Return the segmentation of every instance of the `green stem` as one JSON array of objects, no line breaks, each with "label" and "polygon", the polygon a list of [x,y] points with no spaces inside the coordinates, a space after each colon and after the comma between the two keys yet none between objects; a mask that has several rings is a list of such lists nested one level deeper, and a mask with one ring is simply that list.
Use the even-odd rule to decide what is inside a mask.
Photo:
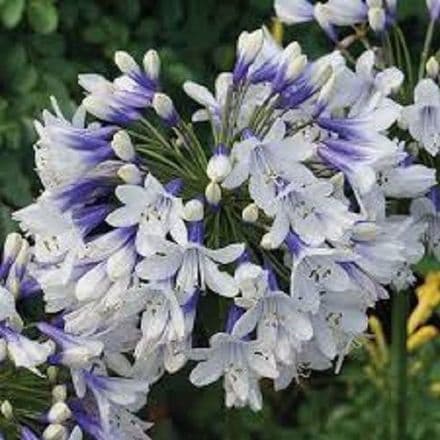
[{"label": "green stem", "polygon": [[399,26],[395,26],[395,31],[400,41],[404,56],[406,65],[406,69],[408,77],[409,89],[409,95],[411,95],[413,90],[414,84],[413,71],[413,67],[411,57],[406,41],[405,37],[402,31]]},{"label": "green stem", "polygon": [[435,20],[431,20],[428,27],[426,35],[423,49],[420,62],[419,69],[418,79],[419,81],[423,78],[426,64],[430,49],[433,37],[435,26]]},{"label": "green stem", "polygon": [[396,292],[393,298],[392,307],[392,330],[391,353],[390,386],[390,396],[391,410],[390,414],[391,428],[390,440],[405,440],[406,436],[406,430],[407,376],[406,326],[407,310],[407,292]]},{"label": "green stem", "polygon": [[384,36],[383,34],[382,44],[385,50],[385,56],[386,62],[388,66],[392,66],[395,64],[394,59],[393,47],[392,46],[389,33],[385,32]]},{"label": "green stem", "polygon": [[236,409],[232,408],[233,409],[225,409],[225,431],[224,440],[235,440],[239,437],[240,433],[240,425],[239,414]]},{"label": "green stem", "polygon": [[158,129],[145,118],[141,118],[141,123],[143,124],[153,137],[155,137],[165,148],[172,149],[172,147],[166,138],[162,135]]}]

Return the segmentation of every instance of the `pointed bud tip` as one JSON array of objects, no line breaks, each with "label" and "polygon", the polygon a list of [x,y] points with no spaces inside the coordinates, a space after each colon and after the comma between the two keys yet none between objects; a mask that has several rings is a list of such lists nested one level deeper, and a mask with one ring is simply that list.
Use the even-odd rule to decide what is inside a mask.
[{"label": "pointed bud tip", "polygon": [[440,68],[439,62],[437,60],[434,56],[431,56],[426,64],[426,71],[428,76],[433,79],[437,78],[439,74]]},{"label": "pointed bud tip", "polygon": [[139,67],[136,62],[131,55],[124,51],[117,51],[116,53],[115,51],[114,59],[115,63],[122,73],[126,73],[126,74],[139,70]]},{"label": "pointed bud tip", "polygon": [[125,161],[130,162],[135,159],[135,150],[130,137],[125,130],[121,130],[116,132],[112,139],[111,146],[115,153],[117,157]]},{"label": "pointed bud tip", "polygon": [[208,163],[206,172],[209,179],[214,182],[218,183],[224,180],[230,173],[232,168],[230,160],[228,156],[224,154],[216,154],[212,156]]},{"label": "pointed bud tip", "polygon": [[258,220],[259,212],[258,206],[254,203],[251,203],[243,209],[242,214],[242,220],[248,223],[254,223]]},{"label": "pointed bud tip", "polygon": [[168,123],[173,126],[176,125],[178,117],[174,106],[173,102],[169,96],[163,93],[156,93],[153,98],[152,105],[157,115]]},{"label": "pointed bud tip", "polygon": [[145,71],[150,79],[154,81],[158,80],[160,73],[161,65],[160,58],[156,50],[151,49],[146,52],[144,56],[143,63]]},{"label": "pointed bud tip", "polygon": [[42,435],[42,439],[45,440],[63,440],[67,438],[67,430],[63,425],[59,424],[51,424],[47,426]]},{"label": "pointed bud tip", "polygon": [[184,209],[183,215],[185,220],[191,222],[195,222],[203,220],[204,214],[204,208],[203,204],[200,200],[196,199],[192,199],[185,204]]},{"label": "pointed bud tip", "polygon": [[0,411],[3,416],[6,420],[12,420],[13,418],[13,408],[9,400],[4,400],[1,405],[0,407]]},{"label": "pointed bud tip", "polygon": [[205,190],[205,195],[207,202],[211,205],[216,206],[219,204],[222,195],[220,186],[215,182],[210,182],[207,186]]},{"label": "pointed bud tip", "polygon": [[368,14],[368,18],[370,26],[375,32],[381,32],[385,29],[386,21],[386,15],[385,10],[381,7],[373,7],[369,9]]}]

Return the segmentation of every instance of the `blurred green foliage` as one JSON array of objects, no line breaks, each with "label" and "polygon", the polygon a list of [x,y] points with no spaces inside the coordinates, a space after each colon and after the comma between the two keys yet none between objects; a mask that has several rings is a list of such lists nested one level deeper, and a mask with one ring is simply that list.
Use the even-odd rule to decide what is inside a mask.
[{"label": "blurred green foliage", "polygon": [[[27,204],[40,190],[34,174],[32,145],[35,140],[32,122],[49,103],[49,95],[54,95],[69,114],[81,97],[81,91],[77,85],[77,73],[95,72],[113,76],[116,72],[112,59],[114,51],[120,49],[130,51],[139,59],[148,48],[156,47],[162,59],[165,88],[176,98],[179,109],[188,115],[191,109],[179,87],[184,80],[191,79],[211,85],[217,72],[232,68],[236,38],[241,30],[256,28],[262,24],[271,25],[273,0],[0,0],[0,53],[2,58],[0,69],[0,230],[1,236],[15,227],[9,216],[12,211]],[[313,378],[306,388],[294,387],[276,395],[268,386],[265,393],[266,405],[260,414],[251,414],[248,410],[227,412],[223,409],[221,384],[202,390],[195,390],[185,379],[187,371],[159,384],[153,392],[149,407],[150,415],[156,422],[154,438],[173,439],[206,439],[229,438],[236,440],[258,439],[339,440],[358,438],[383,440],[381,426],[387,423],[384,413],[385,397],[367,380],[358,360],[350,363],[338,379],[322,376]],[[439,438],[438,421],[432,418],[436,411],[425,411],[427,405],[435,405],[417,388],[426,386],[422,373],[411,385],[411,439]],[[422,0],[399,0],[399,14],[404,31],[410,42],[417,42],[411,49],[415,60],[419,54],[426,25],[426,11]],[[316,25],[299,25],[286,30],[285,40],[297,39],[311,57],[320,55],[331,49],[331,45]]]}]

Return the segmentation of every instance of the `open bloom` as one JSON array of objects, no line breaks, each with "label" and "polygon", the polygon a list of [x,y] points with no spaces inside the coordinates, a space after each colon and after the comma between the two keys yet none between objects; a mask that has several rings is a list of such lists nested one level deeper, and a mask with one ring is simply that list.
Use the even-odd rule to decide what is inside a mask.
[{"label": "open bloom", "polygon": [[175,243],[156,237],[150,237],[151,245],[156,252],[152,255],[147,257],[137,265],[136,271],[141,278],[154,281],[164,280],[176,275],[176,288],[184,296],[189,298],[197,288],[203,290],[207,287],[222,296],[233,297],[239,292],[233,277],[227,273],[219,270],[218,264],[226,264],[235,261],[244,251],[244,244],[232,244],[224,248],[213,250],[204,247],[201,242],[202,225],[197,223],[190,226],[189,241],[185,240]]},{"label": "open bloom", "polygon": [[248,403],[254,411],[260,409],[262,404],[261,394],[257,380],[262,377],[276,378],[278,374],[274,357],[260,342],[244,341],[226,333],[219,333],[210,338],[210,348],[194,350],[192,356],[201,361],[191,373],[190,379],[193,384],[199,387],[207,385],[224,376],[224,386],[226,393],[226,403],[227,407],[236,406],[241,407]]},{"label": "open bloom", "polygon": [[414,91],[414,104],[404,108],[402,112],[402,118],[406,121],[410,133],[432,156],[436,156],[440,147],[440,91],[438,86],[430,79],[424,79],[418,83]]},{"label": "open bloom", "polygon": [[53,345],[49,342],[41,343],[31,340],[12,329],[8,326],[0,323],[0,344],[6,344],[6,352],[16,366],[26,368],[38,374],[39,373],[36,367],[46,362],[47,358],[53,351]]},{"label": "open bloom", "polygon": [[121,185],[117,187],[115,193],[119,200],[124,203],[124,206],[117,209],[108,215],[106,221],[111,225],[117,227],[127,227],[138,225],[136,243],[139,253],[148,254],[148,235],[157,235],[164,238],[168,231],[175,240],[183,240],[186,235],[186,229],[183,220],[183,207],[182,200],[176,196],[181,186],[180,180],[170,182],[164,188],[151,173],[145,178],[144,187],[133,185]]},{"label": "open bloom", "polygon": [[[300,351],[303,342],[311,339],[313,335],[313,328],[306,314],[302,313],[298,310],[297,305],[291,297],[278,289],[278,286],[268,286],[265,293],[254,306],[250,307],[238,320],[233,327],[232,334],[238,337],[245,337],[255,329],[257,330],[257,338],[267,347],[271,347],[275,355],[276,359],[284,364],[291,364],[295,361],[296,351]],[[274,276],[274,273],[268,276]]]},{"label": "open bloom", "polygon": [[[174,99],[159,87],[160,61],[155,51],[147,51],[141,67],[129,54],[119,51],[114,56],[121,75],[113,81],[95,74],[81,75],[79,81],[88,93],[71,122],[65,118],[54,102],[54,112],[45,112],[37,125],[36,165],[45,190],[34,203],[14,214],[33,245],[12,234],[6,243],[0,266],[0,353],[4,357],[7,351],[19,366],[32,368],[45,361],[69,367],[78,398],[55,407],[49,417],[54,423],[70,415],[85,433],[99,439],[146,439],[145,426],[130,413],[145,405],[148,388],[165,374],[178,372],[190,358],[199,361],[189,378],[198,387],[223,378],[226,406],[261,408],[260,378],[273,379],[274,389],[282,389],[310,369],[339,368],[354,340],[366,330],[367,309],[394,290],[409,287],[415,278],[411,268],[423,255],[425,243],[431,253],[440,254],[437,198],[422,197],[435,182],[435,173],[409,152],[411,143],[399,140],[394,125],[399,118],[408,125],[410,134],[434,154],[438,148],[438,87],[429,79],[417,85],[414,105],[402,109],[393,96],[403,82],[403,74],[395,67],[382,68],[372,49],[361,55],[353,71],[338,50],[311,61],[296,41],[283,48],[263,29],[240,33],[233,70],[219,75],[213,92],[193,82],[186,82],[183,90],[201,106],[192,119],[211,124],[212,140],[199,139],[197,128],[186,122]],[[276,0],[276,11],[286,23],[316,20],[336,42],[336,26],[356,26],[356,35],[370,27],[379,33],[394,20],[396,1],[330,0],[325,3],[302,0]],[[54,324],[40,323],[37,329],[52,341],[42,344],[19,333],[21,323],[15,302],[38,290],[40,284],[47,313],[54,314]],[[197,347],[206,337],[199,331],[208,318],[210,330],[218,315],[225,332],[214,331],[208,348]],[[66,437],[73,424],[50,423],[44,435]],[[390,213],[390,205],[415,197],[410,214]],[[102,121],[87,124],[85,110]]]}]

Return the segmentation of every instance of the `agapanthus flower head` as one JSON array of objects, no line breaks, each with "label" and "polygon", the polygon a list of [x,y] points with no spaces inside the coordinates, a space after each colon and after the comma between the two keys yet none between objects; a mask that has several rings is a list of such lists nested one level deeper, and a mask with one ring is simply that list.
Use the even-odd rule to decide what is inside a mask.
[{"label": "agapanthus flower head", "polygon": [[[395,67],[383,68],[373,49],[361,55],[353,71],[338,50],[312,61],[295,41],[281,48],[264,28],[239,35],[235,65],[217,78],[214,92],[193,82],[186,82],[183,90],[201,106],[191,121],[210,123],[212,138],[201,137],[197,126],[187,123],[174,98],[159,89],[160,61],[155,51],[148,51],[141,66],[126,52],[116,52],[115,61],[123,75],[112,82],[93,74],[79,77],[88,93],[82,106],[99,120],[86,125],[83,107],[70,123],[55,107],[55,116],[45,112],[39,127],[36,160],[45,190],[33,204],[14,214],[33,241],[32,274],[43,290],[46,311],[58,315],[53,324],[41,323],[37,327],[51,349],[46,360],[70,371],[79,401],[56,405],[49,414],[52,430],[67,428],[63,418],[69,415],[83,430],[98,439],[146,438],[145,426],[128,413],[143,407],[148,389],[164,375],[179,372],[187,362],[199,361],[190,374],[190,381],[199,388],[223,378],[226,406],[261,408],[260,378],[273,380],[275,389],[282,389],[310,369],[339,368],[355,340],[367,329],[367,310],[394,289],[406,287],[415,280],[410,267],[423,256],[423,241],[431,236],[431,251],[438,252],[437,209],[424,195],[435,183],[435,173],[405,151],[407,144],[390,135],[403,109],[392,97],[402,84],[404,75]],[[335,40],[335,27],[369,23],[379,33],[389,24],[396,2],[330,1],[313,5],[305,0],[285,2],[279,0],[275,8],[289,23],[316,19]],[[424,79],[416,90],[416,104],[404,109],[410,133],[428,149],[435,150],[436,85]],[[14,235],[7,242],[0,272],[7,289],[26,277],[22,267],[29,249]],[[219,303],[217,330],[214,335],[199,334],[204,309]],[[411,215],[391,215],[389,201],[414,198]],[[22,335],[0,324],[6,343]],[[4,297],[9,321],[14,313],[11,295]],[[112,423],[114,416],[132,428],[126,431]]]}]

